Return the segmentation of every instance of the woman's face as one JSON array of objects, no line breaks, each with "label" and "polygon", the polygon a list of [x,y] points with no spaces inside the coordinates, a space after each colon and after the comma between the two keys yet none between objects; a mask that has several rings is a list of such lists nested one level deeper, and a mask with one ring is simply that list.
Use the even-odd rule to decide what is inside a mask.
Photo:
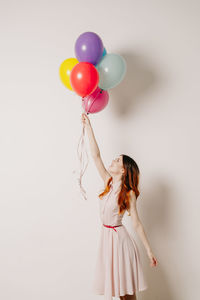
[{"label": "woman's face", "polygon": [[111,173],[117,174],[121,174],[121,170],[123,169],[123,164],[122,155],[121,155],[119,156],[118,156],[114,159],[113,160],[111,164],[108,169]]}]

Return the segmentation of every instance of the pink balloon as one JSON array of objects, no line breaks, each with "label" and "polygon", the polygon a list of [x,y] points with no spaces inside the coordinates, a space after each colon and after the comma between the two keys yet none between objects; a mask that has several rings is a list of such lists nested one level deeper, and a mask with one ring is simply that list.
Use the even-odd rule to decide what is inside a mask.
[{"label": "pink balloon", "polygon": [[98,87],[97,87],[94,92],[87,96],[82,98],[82,107],[85,108],[86,113],[96,113],[104,109],[105,107],[108,103],[109,99],[109,95],[107,91],[105,90],[103,90]]}]

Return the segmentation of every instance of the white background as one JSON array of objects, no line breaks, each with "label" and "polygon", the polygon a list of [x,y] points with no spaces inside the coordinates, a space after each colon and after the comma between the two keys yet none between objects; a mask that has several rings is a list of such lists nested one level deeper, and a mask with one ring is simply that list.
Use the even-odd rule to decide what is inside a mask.
[{"label": "white background", "polygon": [[124,224],[135,238],[139,247],[149,288],[137,295],[140,300],[179,300],[198,299],[199,255],[200,251],[199,234],[199,167],[200,158],[199,128],[200,90],[199,86],[200,70],[200,1],[158,1],[154,0],[142,1],[58,1],[35,1],[0,1],[0,3],[0,145],[0,298],[4,300],[50,300],[79,299],[86,300],[103,299],[104,296],[93,295],[91,288],[101,225],[99,214],[98,196],[103,184],[92,159],[87,138],[86,144],[89,155],[89,164],[83,178],[83,185],[87,192],[88,201],[81,197],[73,170],[78,168],[77,147],[82,128],[81,119],[81,98],[63,85],[59,78],[59,66],[66,58],[75,57],[74,46],[76,40],[81,33],[88,31],[96,32],[101,38],[108,53],[117,53],[123,56],[127,63],[127,72],[123,82],[109,91],[109,103],[103,111],[89,115],[106,168],[117,155],[124,153],[136,160],[140,169],[140,196],[138,200],[138,211],[154,254],[159,262],[158,267],[151,268],[144,248],[133,228],[130,217],[126,214],[124,218]]}]

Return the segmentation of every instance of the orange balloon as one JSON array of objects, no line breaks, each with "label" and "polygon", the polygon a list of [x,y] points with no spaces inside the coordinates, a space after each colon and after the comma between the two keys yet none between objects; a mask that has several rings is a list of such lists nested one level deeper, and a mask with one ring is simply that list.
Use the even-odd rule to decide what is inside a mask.
[{"label": "orange balloon", "polygon": [[77,94],[83,97],[84,97],[91,94],[97,87],[99,82],[99,74],[97,70],[94,65],[88,62],[79,62],[79,63],[75,65],[71,71],[70,76],[70,82],[73,89]]}]

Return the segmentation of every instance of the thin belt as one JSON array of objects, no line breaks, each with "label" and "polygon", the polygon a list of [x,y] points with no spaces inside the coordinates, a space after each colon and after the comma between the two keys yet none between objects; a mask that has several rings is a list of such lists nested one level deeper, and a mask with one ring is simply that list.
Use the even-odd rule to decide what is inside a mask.
[{"label": "thin belt", "polygon": [[114,226],[107,225],[103,224],[103,226],[110,228],[112,228],[117,232],[115,228],[116,227],[123,226],[123,224]]}]

